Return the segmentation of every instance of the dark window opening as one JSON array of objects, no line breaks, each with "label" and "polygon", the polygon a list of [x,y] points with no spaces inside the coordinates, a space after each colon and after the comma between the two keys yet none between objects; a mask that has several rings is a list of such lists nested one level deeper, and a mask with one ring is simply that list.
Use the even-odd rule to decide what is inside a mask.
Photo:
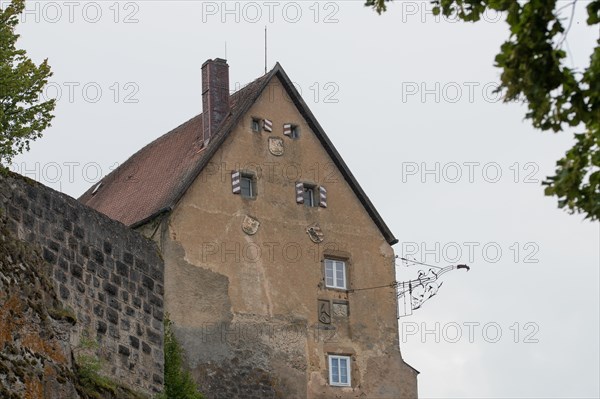
[{"label": "dark window opening", "polygon": [[260,120],[256,118],[252,118],[252,124],[251,122],[252,131],[255,132],[259,132],[260,130]]},{"label": "dark window opening", "polygon": [[293,139],[298,139],[299,137],[299,130],[298,126],[294,125],[292,125],[291,128],[291,132],[290,137]]},{"label": "dark window opening", "polygon": [[242,174],[240,181],[240,189],[241,189],[240,193],[242,197],[249,198],[256,198],[256,186],[254,176],[247,174]]},{"label": "dark window opening", "polygon": [[305,183],[303,191],[304,205],[308,207],[314,207],[316,206],[315,195],[315,187],[307,186]]}]

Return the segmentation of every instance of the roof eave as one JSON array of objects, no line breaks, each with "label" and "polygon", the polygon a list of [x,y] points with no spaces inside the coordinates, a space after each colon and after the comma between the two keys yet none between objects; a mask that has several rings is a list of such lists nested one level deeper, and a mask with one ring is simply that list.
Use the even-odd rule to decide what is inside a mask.
[{"label": "roof eave", "polygon": [[[274,76],[279,76],[288,94],[324,147],[349,184],[353,191],[390,246],[398,242],[352,173],[308,106],[302,98],[280,64],[276,63],[275,67],[265,76],[259,87],[252,96],[248,97],[236,111],[231,120],[224,119],[224,125],[221,125],[205,149],[207,152],[196,166],[184,179],[183,183],[163,208],[145,218],[130,225],[131,228],[136,228],[167,212],[171,211],[181,199],[233,130],[268,85]],[[86,196],[87,192],[81,196],[80,200]]]},{"label": "roof eave", "polygon": [[179,191],[174,195],[167,208],[173,209],[196,179],[218,150],[234,128],[235,128],[241,119],[247,112],[252,105],[262,93],[269,82],[276,72],[276,67],[266,75],[260,87],[253,96],[246,98],[243,103],[237,111],[235,115],[232,114],[233,119],[229,121],[225,117],[224,121],[225,125],[221,125],[213,136],[213,138],[206,147],[207,154],[203,157],[194,170],[189,173]]}]

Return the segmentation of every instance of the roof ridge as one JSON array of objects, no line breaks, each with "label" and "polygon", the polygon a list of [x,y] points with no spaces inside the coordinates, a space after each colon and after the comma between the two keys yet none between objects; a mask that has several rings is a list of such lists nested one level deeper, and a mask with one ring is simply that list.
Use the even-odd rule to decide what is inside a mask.
[{"label": "roof ridge", "polygon": [[[274,78],[278,78],[294,104],[318,139],[386,240],[391,245],[398,242],[356,179],[280,64],[276,63],[269,72],[257,78],[230,95],[230,110],[205,146],[199,146],[197,138],[201,136],[203,122],[202,113],[197,115],[149,143],[100,181],[106,184],[94,194],[91,193],[101,187],[95,184],[79,198],[80,201],[134,228],[145,224],[164,212],[172,210],[180,200],[248,111]],[[117,173],[129,174],[123,179],[117,179]]]}]

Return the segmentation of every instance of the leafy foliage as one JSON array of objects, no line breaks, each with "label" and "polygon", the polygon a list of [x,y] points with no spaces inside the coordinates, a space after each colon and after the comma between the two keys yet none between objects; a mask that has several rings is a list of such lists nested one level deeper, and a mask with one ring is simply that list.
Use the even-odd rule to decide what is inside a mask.
[{"label": "leafy foliage", "polygon": [[15,48],[19,35],[14,33],[19,21],[19,15],[24,9],[24,0],[13,0],[4,9],[0,9],[0,163],[9,164],[14,156],[28,150],[30,142],[42,136],[42,131],[48,127],[53,117],[52,112],[55,107],[55,99],[39,103],[38,99],[41,92],[52,74],[46,58],[38,67],[27,56],[25,50]]},{"label": "leafy foliage", "polygon": [[98,350],[99,346],[97,341],[91,337],[91,333],[86,329],[81,336],[79,345],[74,349],[74,353],[76,353],[75,364],[78,376],[83,388],[87,395],[100,398],[99,390],[115,392],[117,388],[117,384],[110,379],[102,375],[101,371],[103,367],[103,361],[94,353]]},{"label": "leafy foliage", "polygon": [[172,327],[172,323],[167,316],[164,319],[164,391],[158,397],[158,399],[202,399],[204,398],[199,392],[189,372],[183,368],[183,351],[174,334]]},{"label": "leafy foliage", "polygon": [[[498,91],[503,93],[505,103],[523,99],[529,108],[526,116],[535,128],[556,132],[569,128],[585,128],[584,132],[575,134],[575,143],[557,163],[555,174],[544,181],[546,195],[558,197],[558,206],[574,213],[581,213],[591,220],[600,220],[600,38],[590,57],[590,65],[581,73],[564,65],[566,54],[562,46],[572,22],[576,0],[567,3],[556,0],[432,0],[434,14],[457,18],[467,22],[478,22],[487,9],[503,12],[510,29],[509,39],[504,42],[495,58],[495,65],[502,70]],[[587,5],[587,24],[591,26],[600,24],[600,0],[592,0]],[[386,12],[386,0],[367,0],[365,5],[373,7],[378,13]],[[560,13],[571,6],[571,17],[565,20]]]}]

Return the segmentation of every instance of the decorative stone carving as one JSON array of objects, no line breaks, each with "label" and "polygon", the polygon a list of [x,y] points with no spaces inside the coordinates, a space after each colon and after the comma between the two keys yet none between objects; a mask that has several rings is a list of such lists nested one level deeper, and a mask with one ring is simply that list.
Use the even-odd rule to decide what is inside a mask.
[{"label": "decorative stone carving", "polygon": [[333,317],[336,318],[347,318],[348,316],[348,303],[334,302],[333,305],[332,309]]},{"label": "decorative stone carving", "polygon": [[269,137],[268,144],[269,150],[272,154],[276,156],[280,156],[284,154],[284,143],[282,138],[276,137]]},{"label": "decorative stone carving", "polygon": [[242,223],[242,229],[246,234],[250,235],[254,235],[257,231],[260,225],[260,223],[258,220],[246,215]]},{"label": "decorative stone carving", "polygon": [[320,323],[327,324],[331,324],[331,305],[330,301],[326,300],[318,300],[318,318]]},{"label": "decorative stone carving", "polygon": [[319,225],[316,223],[308,227],[306,231],[309,236],[310,239],[315,243],[320,243],[322,242],[324,238],[324,234],[321,229]]}]

